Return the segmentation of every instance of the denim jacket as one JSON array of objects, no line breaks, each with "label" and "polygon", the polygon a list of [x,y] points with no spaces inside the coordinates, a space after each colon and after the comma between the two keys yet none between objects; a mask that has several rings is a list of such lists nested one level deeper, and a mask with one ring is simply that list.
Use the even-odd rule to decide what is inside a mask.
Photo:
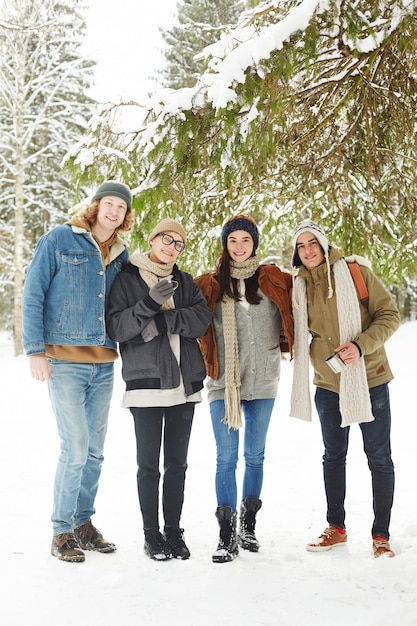
[{"label": "denim jacket", "polygon": [[116,343],[107,335],[105,321],[106,298],[114,279],[128,258],[128,252],[124,243],[118,238],[111,248],[110,261],[105,270],[100,250],[89,231],[66,224],[54,228],[39,240],[25,282],[23,293],[23,345],[27,355],[45,353],[45,345],[101,346],[116,349]]}]

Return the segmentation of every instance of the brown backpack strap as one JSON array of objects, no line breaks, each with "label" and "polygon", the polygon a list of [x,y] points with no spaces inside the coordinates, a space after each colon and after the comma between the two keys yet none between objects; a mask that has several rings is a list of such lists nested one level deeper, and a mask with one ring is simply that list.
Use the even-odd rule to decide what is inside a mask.
[{"label": "brown backpack strap", "polygon": [[368,309],[369,298],[369,294],[363,277],[357,262],[349,262],[348,265],[351,274],[359,295],[361,303]]}]

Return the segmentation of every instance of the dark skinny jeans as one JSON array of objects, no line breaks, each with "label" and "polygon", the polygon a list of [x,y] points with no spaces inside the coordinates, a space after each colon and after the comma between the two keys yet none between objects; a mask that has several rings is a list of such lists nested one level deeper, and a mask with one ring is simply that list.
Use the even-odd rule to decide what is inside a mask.
[{"label": "dark skinny jeans", "polygon": [[[389,392],[387,383],[370,389],[372,412],[375,418],[373,422],[359,424],[362,433],[363,443],[372,479],[373,503],[374,519],[371,532],[373,537],[382,536],[389,539],[389,528],[394,492],[394,467],[391,457],[390,435],[391,421]],[[339,409],[339,394],[317,387],[315,397],[315,402],[321,423],[322,435],[325,448],[323,459],[324,480],[327,502],[327,520],[329,525],[345,528],[346,459],[348,447],[350,426],[341,428],[341,415]]]},{"label": "dark skinny jeans", "polygon": [[137,481],[139,501],[143,519],[143,530],[159,528],[159,500],[160,462],[161,444],[163,439],[164,472],[163,476],[162,505],[165,527],[179,527],[184,497],[185,476],[187,467],[187,454],[193,419],[195,403],[188,403],[171,407],[130,408],[134,420],[137,448]]}]

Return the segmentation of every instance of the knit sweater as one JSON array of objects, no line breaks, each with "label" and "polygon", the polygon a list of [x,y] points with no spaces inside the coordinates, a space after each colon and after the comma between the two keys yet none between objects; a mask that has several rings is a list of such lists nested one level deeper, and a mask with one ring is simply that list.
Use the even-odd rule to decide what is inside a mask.
[{"label": "knit sweater", "polygon": [[[239,361],[241,376],[241,399],[249,399],[275,397],[278,380],[281,350],[292,351],[294,334],[290,300],[291,282],[291,275],[281,271],[278,267],[271,265],[260,265],[259,270],[259,293],[264,296],[261,304],[244,306],[241,302],[235,305],[239,347]],[[214,273],[199,277],[196,281],[206,298],[208,306],[214,313],[214,319],[207,332],[200,340],[200,346],[206,365],[208,375],[211,379],[206,383],[209,390],[209,400],[223,397],[224,387],[224,359],[223,336],[221,321],[221,307],[217,301],[219,294],[219,284]]]},{"label": "knit sweater", "polygon": [[[277,388],[280,375],[280,361],[281,353],[279,343],[280,338],[281,322],[279,311],[275,305],[264,296],[261,302],[256,305],[234,303],[238,341],[240,380],[240,400],[250,400],[275,397],[277,393]],[[221,303],[216,306],[213,321],[218,353],[219,375],[217,379],[208,378],[206,385],[209,402],[224,398],[225,388],[225,358]]]}]

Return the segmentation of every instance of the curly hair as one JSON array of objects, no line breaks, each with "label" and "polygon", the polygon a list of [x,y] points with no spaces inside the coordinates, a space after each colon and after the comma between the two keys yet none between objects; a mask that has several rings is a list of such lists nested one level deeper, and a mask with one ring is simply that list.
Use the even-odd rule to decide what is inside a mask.
[{"label": "curly hair", "polygon": [[[78,216],[85,219],[91,227],[96,223],[98,211],[99,204],[100,200],[96,200],[91,203],[83,207],[82,207],[78,213]],[[116,228],[116,232],[122,231],[125,232],[129,231],[133,227],[134,221],[134,216],[133,211],[127,211],[124,220],[121,225]]]}]

